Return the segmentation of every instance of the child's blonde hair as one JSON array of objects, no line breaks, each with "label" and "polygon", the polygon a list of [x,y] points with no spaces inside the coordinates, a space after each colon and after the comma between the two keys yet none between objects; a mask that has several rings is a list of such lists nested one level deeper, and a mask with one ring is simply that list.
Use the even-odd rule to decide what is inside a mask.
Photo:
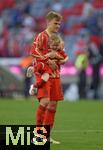
[{"label": "child's blonde hair", "polygon": [[52,34],[50,37],[50,41],[54,43],[52,44],[58,45],[62,42],[63,42],[62,38],[57,34]]}]

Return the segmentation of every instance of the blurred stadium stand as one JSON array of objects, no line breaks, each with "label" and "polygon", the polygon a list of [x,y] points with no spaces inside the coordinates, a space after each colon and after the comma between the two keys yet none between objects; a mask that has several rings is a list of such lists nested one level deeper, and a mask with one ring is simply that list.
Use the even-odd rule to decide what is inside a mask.
[{"label": "blurred stadium stand", "polygon": [[10,70],[9,67],[6,67],[0,66],[0,95],[3,97],[7,96],[8,97],[16,97],[16,95],[24,95],[22,94],[23,92],[23,78],[20,78],[20,74],[19,77]]},{"label": "blurred stadium stand", "polygon": [[[91,43],[95,43],[99,50],[99,46],[101,43],[101,36],[103,36],[103,0],[89,0],[91,1],[87,2],[84,0],[50,0],[24,0],[26,1],[20,0],[0,0],[0,59],[6,58],[10,58],[9,63],[10,61],[13,66],[14,62],[13,58],[19,60],[19,58],[26,56],[29,54],[30,46],[32,42],[35,35],[45,29],[45,15],[46,15],[48,11],[52,10],[60,12],[63,16],[64,20],[61,26],[61,35],[63,38],[65,42],[65,48],[70,58],[70,63],[68,66],[67,64],[63,66],[62,71],[62,76],[64,84],[65,82],[64,73],[66,76],[66,72],[68,72],[66,77],[68,82],[71,81],[77,81],[77,78],[72,79],[74,80],[69,80],[68,76],[72,77],[76,75],[76,70],[74,67],[75,56],[75,52],[77,49],[76,44],[78,43],[78,39],[83,36],[85,37],[84,40],[86,40],[89,38]],[[16,86],[17,90],[21,90],[23,86],[22,78],[20,79],[15,75],[13,73],[10,69],[10,66],[8,72],[7,69],[8,64],[5,65],[1,63],[3,61],[0,61],[0,66],[2,71],[0,71],[1,77],[1,79],[3,75],[3,79],[1,83],[2,87],[5,81],[5,90],[10,85],[10,81],[14,83],[15,83],[14,87],[15,89]],[[101,72],[101,78],[103,75],[103,71],[99,71]],[[9,81],[6,79],[6,75],[8,77]],[[100,68],[100,70],[103,70],[103,68]],[[0,89],[3,90],[3,88]]]}]

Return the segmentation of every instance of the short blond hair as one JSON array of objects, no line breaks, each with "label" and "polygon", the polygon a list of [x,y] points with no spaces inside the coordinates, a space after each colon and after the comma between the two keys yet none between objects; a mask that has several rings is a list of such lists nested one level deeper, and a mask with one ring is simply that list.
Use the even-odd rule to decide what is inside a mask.
[{"label": "short blond hair", "polygon": [[51,40],[54,41],[55,44],[57,45],[61,43],[61,37],[57,34],[53,33],[50,37]]},{"label": "short blond hair", "polygon": [[57,21],[63,20],[61,19],[63,18],[62,15],[54,11],[50,11],[47,15],[46,18],[49,22],[50,21],[55,18]]}]

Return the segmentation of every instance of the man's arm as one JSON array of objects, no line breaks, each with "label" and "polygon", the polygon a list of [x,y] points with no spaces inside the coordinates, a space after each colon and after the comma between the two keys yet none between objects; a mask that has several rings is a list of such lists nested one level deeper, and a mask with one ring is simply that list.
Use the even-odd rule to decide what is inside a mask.
[{"label": "man's arm", "polygon": [[44,43],[48,41],[47,40],[43,33],[39,33],[41,34],[37,34],[39,35],[35,38],[33,43],[31,47],[30,54],[32,56],[35,58],[39,58],[43,59],[43,52],[42,51],[44,47]]}]

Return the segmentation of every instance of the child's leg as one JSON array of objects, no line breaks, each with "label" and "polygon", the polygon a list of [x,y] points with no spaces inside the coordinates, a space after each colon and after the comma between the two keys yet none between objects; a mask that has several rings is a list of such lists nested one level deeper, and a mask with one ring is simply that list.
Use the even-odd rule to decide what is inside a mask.
[{"label": "child's leg", "polygon": [[37,95],[37,88],[35,88],[33,84],[30,86],[29,93],[31,96]]},{"label": "child's leg", "polygon": [[31,85],[30,87],[29,94],[32,96],[37,94],[37,89],[42,87],[44,83],[46,83],[47,82],[49,78],[49,74],[47,73],[43,73],[41,77],[38,78],[37,76],[36,83]]},{"label": "child's leg", "polygon": [[28,67],[26,74],[26,76],[30,78],[31,77],[32,77],[34,73],[34,69],[33,66],[29,66],[31,67]]},{"label": "child's leg", "polygon": [[42,87],[43,84],[48,81],[49,77],[49,74],[47,73],[43,73],[39,81],[37,81],[34,85],[35,88],[39,88]]}]

